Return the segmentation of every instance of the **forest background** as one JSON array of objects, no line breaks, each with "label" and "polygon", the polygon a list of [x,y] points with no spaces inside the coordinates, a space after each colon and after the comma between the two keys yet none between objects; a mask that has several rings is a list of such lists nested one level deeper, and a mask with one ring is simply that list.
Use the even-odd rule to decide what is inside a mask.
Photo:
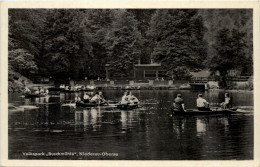
[{"label": "forest background", "polygon": [[41,77],[60,79],[83,79],[86,77],[90,79],[105,78],[105,64],[110,64],[111,72],[116,75],[123,77],[130,77],[133,73],[133,64],[137,64],[139,59],[143,63],[150,63],[152,58],[155,62],[161,63],[166,75],[173,79],[181,79],[189,77],[191,72],[206,69],[210,70],[213,76],[217,73],[222,77],[227,77],[232,70],[240,71],[238,75],[252,75],[253,71],[253,15],[252,10],[242,9],[111,9],[9,9],[8,65],[9,75],[9,85],[12,85],[18,77],[24,77],[34,81]]}]

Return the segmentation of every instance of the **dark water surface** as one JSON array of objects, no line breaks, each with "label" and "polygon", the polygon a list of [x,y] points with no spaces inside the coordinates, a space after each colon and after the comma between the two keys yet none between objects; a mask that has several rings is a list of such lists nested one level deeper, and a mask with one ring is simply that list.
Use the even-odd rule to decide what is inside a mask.
[{"label": "dark water surface", "polygon": [[[191,91],[159,90],[140,90],[132,92],[142,102],[142,107],[131,111],[125,111],[117,109],[113,106],[105,107],[96,107],[91,109],[68,106],[60,106],[67,100],[74,99],[75,94],[69,94],[53,92],[47,97],[26,99],[19,94],[9,94],[9,104],[18,107],[9,111],[8,117],[9,131],[9,159],[113,159],[117,160],[121,159],[126,160],[225,160],[238,159],[244,160],[253,159],[254,138],[253,91],[230,91],[234,106],[238,106],[241,113],[229,115],[191,116],[172,116],[169,109],[177,93],[182,93],[187,108],[195,108],[195,103],[198,92]],[[221,102],[224,97],[224,91],[211,91],[203,92],[207,100],[212,104]],[[110,101],[118,101],[123,92],[116,90],[106,90],[103,95]],[[40,107],[35,109],[20,109],[25,105],[31,107],[33,106]]]}]

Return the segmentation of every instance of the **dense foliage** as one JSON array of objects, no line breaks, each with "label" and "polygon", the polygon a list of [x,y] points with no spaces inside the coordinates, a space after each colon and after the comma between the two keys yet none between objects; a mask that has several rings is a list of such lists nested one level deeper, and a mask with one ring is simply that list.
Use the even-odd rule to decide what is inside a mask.
[{"label": "dense foliage", "polygon": [[[253,70],[253,63],[252,59],[253,55],[253,25],[252,10],[245,10],[241,9],[233,10],[223,10],[199,10],[200,15],[204,17],[204,23],[208,30],[205,34],[205,38],[208,44],[207,55],[207,60],[210,70],[213,72],[215,72],[217,68],[219,70],[222,66],[226,67],[219,71],[223,75],[229,75],[229,70],[239,70],[241,73],[241,75],[245,75],[252,74]],[[230,54],[222,52],[229,49],[231,49]],[[237,60],[242,60],[243,63],[237,64]],[[216,59],[225,59],[221,61],[223,62],[216,61]],[[227,67],[224,63],[228,63],[231,65]]]},{"label": "dense foliage", "polygon": [[140,59],[142,63],[150,63],[151,58],[157,62],[161,63],[168,76],[178,79],[182,79],[188,76],[190,71],[197,71],[201,69],[208,68],[214,73],[218,71],[223,76],[227,76],[230,70],[237,70],[241,71],[241,75],[252,73],[252,61],[253,45],[252,38],[253,34],[252,25],[252,10],[195,10],[191,9],[181,10],[154,10],[149,9],[145,10],[101,9],[76,9],[72,10],[60,9],[9,9],[9,68],[23,75],[32,79],[40,76],[64,79],[72,78],[79,79],[85,78],[94,79],[98,77],[105,78],[105,65],[109,63],[113,75],[124,77],[131,76],[134,64]]},{"label": "dense foliage", "polygon": [[153,16],[151,22],[151,27],[149,33],[154,47],[152,55],[157,62],[161,62],[163,67],[168,74],[173,75],[177,79],[181,79],[187,75],[189,70],[195,70],[204,68],[204,61],[206,57],[206,42],[203,40],[204,34],[206,30],[203,24],[202,17],[198,15],[198,10],[157,10]]},{"label": "dense foliage", "polygon": [[108,63],[110,64],[111,72],[117,75],[122,77],[126,77],[132,74],[133,74],[133,66],[136,62],[137,64],[138,55],[140,52],[142,44],[141,43],[141,37],[140,33],[137,29],[137,21],[131,13],[123,11],[119,11],[116,15],[111,30],[107,35],[105,39],[104,44],[107,49],[108,59]]}]

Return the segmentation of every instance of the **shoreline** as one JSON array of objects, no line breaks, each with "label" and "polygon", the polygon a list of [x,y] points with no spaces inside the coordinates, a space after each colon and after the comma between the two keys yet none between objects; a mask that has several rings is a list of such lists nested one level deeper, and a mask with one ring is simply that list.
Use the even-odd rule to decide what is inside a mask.
[{"label": "shoreline", "polygon": [[[182,90],[195,91],[254,91],[254,89],[248,88],[240,89],[234,88],[230,89],[220,88],[216,88],[210,89],[212,88],[206,89],[201,89],[183,88],[177,87],[173,85],[174,86],[143,86],[137,87],[127,85],[130,87],[128,88],[127,89],[125,85],[103,86],[96,85],[98,86],[93,85],[97,88],[93,91],[98,90],[120,90],[124,91],[139,90],[179,90],[184,91]],[[23,89],[21,85],[20,84],[20,88],[16,89],[8,89],[8,93],[19,93],[23,92]],[[48,88],[53,87],[55,86],[50,86],[49,84],[43,85],[45,84],[41,84],[44,88]],[[82,90],[81,90],[82,92],[84,91]]]}]

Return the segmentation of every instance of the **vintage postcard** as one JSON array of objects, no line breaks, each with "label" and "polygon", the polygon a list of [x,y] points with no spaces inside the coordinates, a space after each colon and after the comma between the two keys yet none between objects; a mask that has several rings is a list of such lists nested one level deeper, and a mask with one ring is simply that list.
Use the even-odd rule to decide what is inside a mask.
[{"label": "vintage postcard", "polygon": [[197,2],[147,1],[103,1],[21,2],[1,2],[1,166],[206,166],[223,166],[228,167],[249,166],[256,167],[260,166],[259,141],[259,95],[259,24],[259,2],[250,1],[216,2],[209,1]]}]

